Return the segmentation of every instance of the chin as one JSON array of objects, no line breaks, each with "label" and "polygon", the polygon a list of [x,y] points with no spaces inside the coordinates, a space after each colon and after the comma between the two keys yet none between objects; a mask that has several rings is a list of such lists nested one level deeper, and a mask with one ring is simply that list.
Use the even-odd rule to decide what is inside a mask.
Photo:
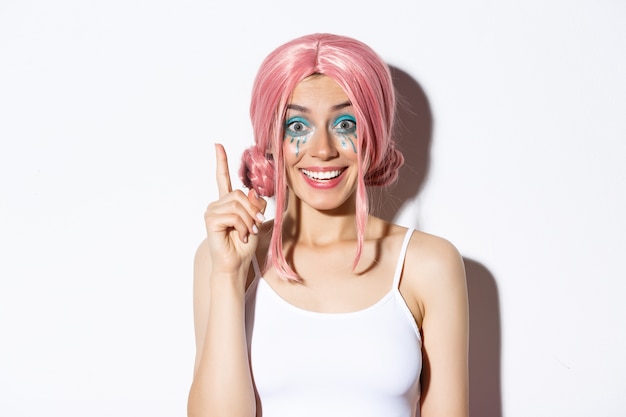
[{"label": "chin", "polygon": [[354,213],[356,209],[355,206],[355,190],[351,193],[346,193],[343,195],[338,195],[331,193],[326,193],[335,195],[319,195],[319,193],[314,193],[318,195],[305,195],[297,196],[301,203],[319,211],[330,212],[335,211],[340,212],[343,214]]}]

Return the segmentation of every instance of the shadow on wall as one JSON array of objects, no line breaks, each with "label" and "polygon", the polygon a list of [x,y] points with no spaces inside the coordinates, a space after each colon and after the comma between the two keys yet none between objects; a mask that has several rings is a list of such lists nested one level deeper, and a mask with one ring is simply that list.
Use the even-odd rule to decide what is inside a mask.
[{"label": "shadow on wall", "polygon": [[398,150],[403,154],[405,161],[400,170],[397,182],[390,186],[382,188],[373,188],[367,191],[372,197],[371,211],[374,215],[390,221],[396,217],[403,204],[414,199],[418,194],[426,180],[429,164],[430,149],[432,134],[433,120],[429,102],[422,88],[410,75],[398,68],[390,66],[398,103],[397,107],[394,134]]},{"label": "shadow on wall", "polygon": [[469,358],[470,382],[470,417],[502,417],[501,382],[501,332],[499,299],[497,287],[494,277],[483,265],[473,260],[464,258],[467,280],[469,304],[470,328]]},{"label": "shadow on wall", "polygon": [[[501,384],[501,340],[499,300],[496,282],[491,273],[478,262],[464,258],[467,278],[470,316],[470,340],[469,357],[470,379],[470,417],[502,417]],[[406,161],[400,171],[397,183],[382,190],[376,188],[368,190],[372,196],[373,203],[371,208],[372,214],[393,222],[404,204],[415,199],[425,183],[428,172],[433,129],[433,118],[429,102],[424,91],[415,79],[401,69],[390,66],[399,101],[398,105],[395,134],[398,149],[402,152]],[[414,226],[418,226],[416,218]]]}]

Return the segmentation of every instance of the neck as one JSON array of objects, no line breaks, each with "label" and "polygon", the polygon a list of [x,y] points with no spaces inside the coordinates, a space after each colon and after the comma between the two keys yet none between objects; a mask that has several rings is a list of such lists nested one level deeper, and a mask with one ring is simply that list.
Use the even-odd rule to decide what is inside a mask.
[{"label": "neck", "polygon": [[342,205],[332,210],[318,210],[309,206],[296,197],[294,193],[289,190],[289,198],[283,224],[284,237],[290,240],[312,246],[323,246],[340,241],[353,240],[357,239],[356,216],[356,192]]}]

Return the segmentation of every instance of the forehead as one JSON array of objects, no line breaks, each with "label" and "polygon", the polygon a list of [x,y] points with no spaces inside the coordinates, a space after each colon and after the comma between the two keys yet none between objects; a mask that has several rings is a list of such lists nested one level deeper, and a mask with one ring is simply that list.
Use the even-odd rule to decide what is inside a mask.
[{"label": "forehead", "polygon": [[312,107],[326,105],[330,106],[349,101],[348,97],[343,89],[330,77],[323,75],[313,75],[306,78],[296,85],[292,93],[290,100],[290,104],[302,105],[308,107]]}]

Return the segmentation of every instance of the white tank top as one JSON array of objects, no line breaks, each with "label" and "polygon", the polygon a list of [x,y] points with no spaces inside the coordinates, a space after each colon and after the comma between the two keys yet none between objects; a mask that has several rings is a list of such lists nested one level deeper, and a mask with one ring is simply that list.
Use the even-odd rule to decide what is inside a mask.
[{"label": "white tank top", "polygon": [[406,251],[412,232],[409,228],[404,239],[396,268],[392,287],[386,295],[372,306],[358,311],[346,313],[322,313],[301,309],[287,302],[277,294],[261,276],[257,261],[253,260],[256,277],[246,292],[246,329],[252,374],[261,404],[260,416],[267,417],[419,417],[420,375],[422,364],[420,334],[413,317],[398,289]]}]

